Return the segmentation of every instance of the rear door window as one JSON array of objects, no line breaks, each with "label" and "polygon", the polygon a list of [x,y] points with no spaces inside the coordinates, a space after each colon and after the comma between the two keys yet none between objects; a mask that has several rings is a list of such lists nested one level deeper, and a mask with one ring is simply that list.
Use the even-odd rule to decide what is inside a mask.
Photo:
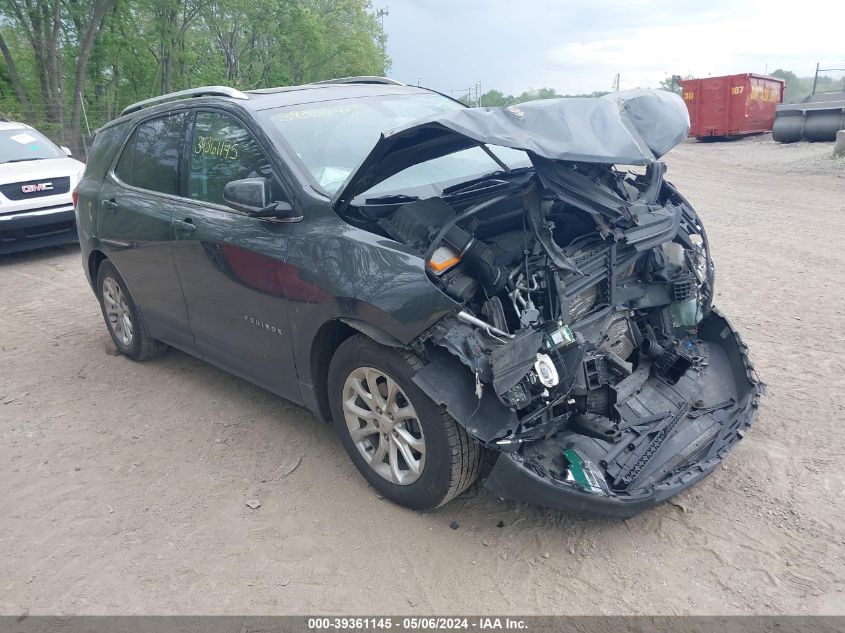
[{"label": "rear door window", "polygon": [[193,135],[188,178],[188,197],[225,206],[223,191],[226,184],[230,181],[254,177],[272,178],[272,168],[266,156],[247,129],[234,118],[224,113],[207,111],[198,111],[196,117]]},{"label": "rear door window", "polygon": [[123,182],[131,186],[172,195],[179,195],[179,159],[184,141],[187,113],[182,112],[169,115],[143,122],[133,133],[123,151],[115,168],[115,175]]}]

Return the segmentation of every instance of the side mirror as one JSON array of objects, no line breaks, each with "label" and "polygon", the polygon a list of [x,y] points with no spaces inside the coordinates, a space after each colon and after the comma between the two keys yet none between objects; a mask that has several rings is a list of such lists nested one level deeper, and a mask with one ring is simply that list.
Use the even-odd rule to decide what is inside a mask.
[{"label": "side mirror", "polygon": [[228,182],[224,187],[223,197],[227,205],[252,217],[264,217],[290,222],[300,221],[303,217],[295,215],[293,206],[285,201],[271,201],[271,192],[270,179],[259,177],[237,180]]},{"label": "side mirror", "polygon": [[64,153],[66,156],[71,157],[72,157],[72,152],[69,148],[65,146],[61,146],[60,148]]},{"label": "side mirror", "polygon": [[270,184],[268,179],[258,177],[231,181],[225,184],[223,195],[225,202],[233,209],[247,213],[263,210],[267,206],[270,195]]}]

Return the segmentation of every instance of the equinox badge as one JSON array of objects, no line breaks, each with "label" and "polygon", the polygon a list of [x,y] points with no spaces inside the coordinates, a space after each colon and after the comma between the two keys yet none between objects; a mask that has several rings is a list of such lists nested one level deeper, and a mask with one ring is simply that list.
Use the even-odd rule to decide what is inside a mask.
[{"label": "equinox badge", "polygon": [[249,315],[244,315],[244,320],[252,324],[265,329],[269,332],[276,334],[282,335],[282,329],[258,319]]}]

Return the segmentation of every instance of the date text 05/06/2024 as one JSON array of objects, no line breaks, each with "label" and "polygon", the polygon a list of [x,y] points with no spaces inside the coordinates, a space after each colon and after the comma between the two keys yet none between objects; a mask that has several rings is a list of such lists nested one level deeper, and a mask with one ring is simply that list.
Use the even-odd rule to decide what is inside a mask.
[{"label": "date text 05/06/2024", "polygon": [[349,631],[362,630],[401,630],[409,631],[418,630],[527,630],[527,624],[524,620],[517,618],[482,617],[476,618],[454,617],[424,617],[405,617],[400,619],[388,617],[357,617],[309,618],[307,622],[308,629],[316,631],[323,630]]}]

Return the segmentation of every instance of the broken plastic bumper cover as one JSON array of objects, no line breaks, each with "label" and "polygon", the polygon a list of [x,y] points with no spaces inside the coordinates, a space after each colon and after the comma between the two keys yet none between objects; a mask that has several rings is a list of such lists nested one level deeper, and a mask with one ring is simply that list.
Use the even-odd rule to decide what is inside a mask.
[{"label": "broken plastic bumper cover", "polygon": [[[486,481],[486,487],[500,497],[571,512],[622,518],[630,517],[658,504],[690,487],[713,471],[753,422],[762,388],[747,357],[746,348],[735,331],[721,314],[714,310],[701,324],[700,335],[709,349],[709,363],[694,377],[689,374],[672,386],[653,376],[619,410],[626,432],[616,445],[565,430],[544,440],[523,445],[521,452],[501,452]],[[603,477],[597,486],[596,465],[600,463],[606,469],[608,483]]]}]

